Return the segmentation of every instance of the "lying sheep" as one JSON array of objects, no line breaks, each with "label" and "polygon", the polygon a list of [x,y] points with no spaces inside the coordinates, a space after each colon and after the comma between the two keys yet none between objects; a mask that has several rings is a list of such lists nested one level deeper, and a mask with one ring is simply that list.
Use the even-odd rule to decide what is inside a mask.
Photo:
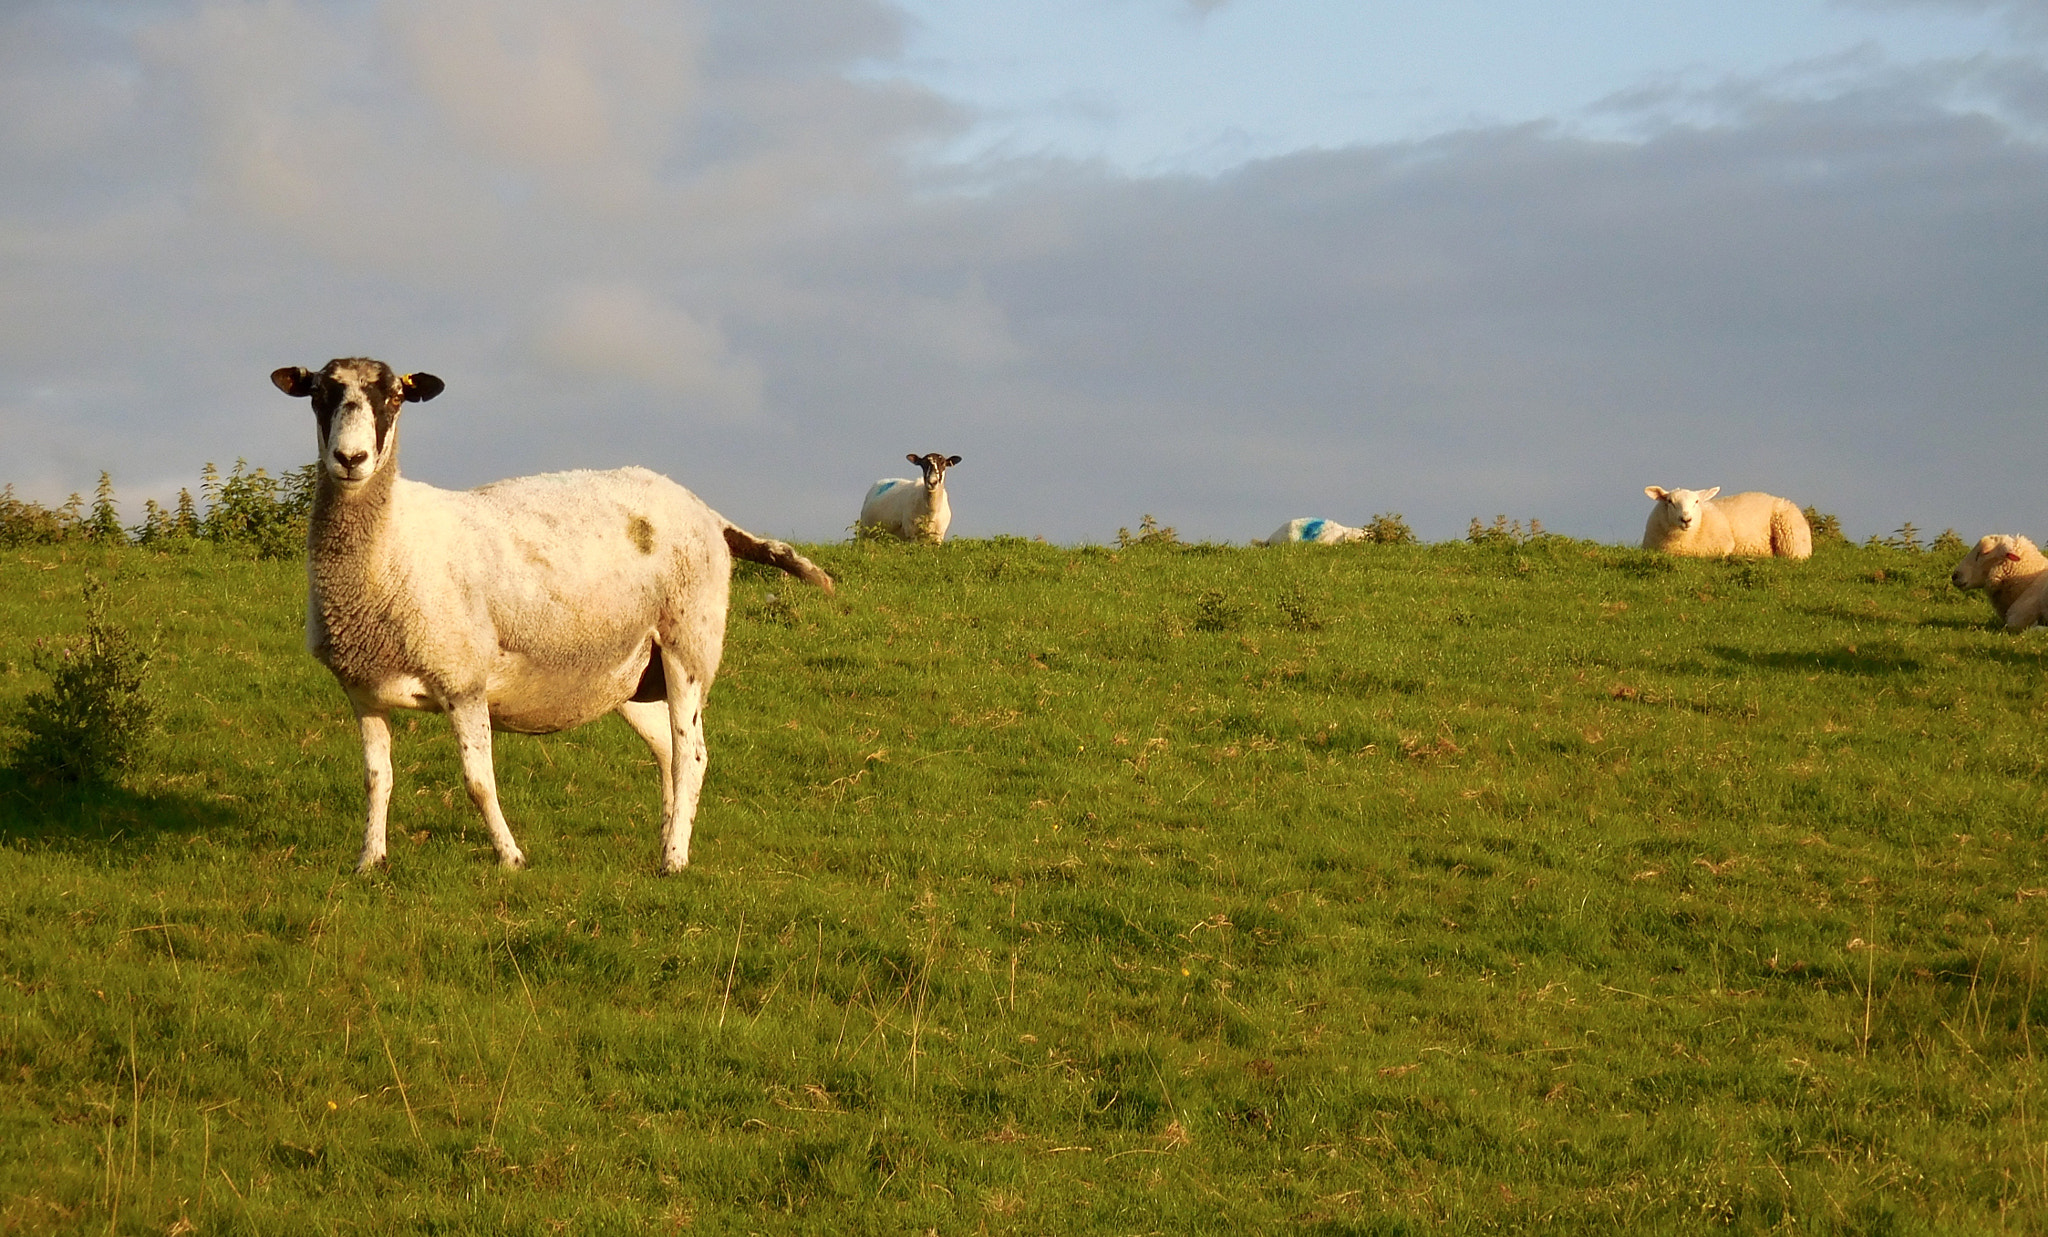
[{"label": "lying sheep", "polygon": [[1270,546],[1299,543],[1316,544],[1336,544],[1370,539],[1370,530],[1349,527],[1327,519],[1303,517],[1289,521],[1264,540],[1255,540],[1254,544]]},{"label": "lying sheep", "polygon": [[459,745],[465,786],[484,819],[501,865],[516,869],[526,862],[500,810],[493,769],[492,730],[538,734],[565,730],[617,711],[651,748],[663,786],[661,868],[672,873],[685,866],[707,757],[701,713],[722,652],[732,556],[768,563],[831,592],[830,576],[780,542],[755,538],[726,521],[683,487],[642,468],[522,477],[456,493],[400,478],[397,423],[403,403],[434,399],[445,385],[429,373],[398,375],[379,360],[334,359],[317,373],[290,366],[270,375],[282,392],[313,402],[320,456],[309,534],[307,647],[339,680],[359,721],[369,804],[359,871],[386,862],[386,815],[393,786],[389,718],[394,708],[447,712]]},{"label": "lying sheep", "polygon": [[1643,548],[1688,556],[1774,556],[1805,560],[1812,554],[1811,531],[1802,512],[1792,501],[1760,492],[1745,492],[1716,500],[1719,486],[1705,491],[1667,490],[1655,485],[1645,487],[1645,494],[1657,501],[1649,517],[1642,542]]},{"label": "lying sheep", "polygon": [[856,527],[908,540],[926,540],[936,544],[943,542],[952,517],[944,484],[945,470],[962,462],[960,456],[907,454],[907,460],[921,468],[922,482],[899,478],[878,480],[866,494]]},{"label": "lying sheep", "polygon": [[2024,536],[1992,535],[1983,537],[1951,573],[1953,586],[1966,590],[1982,588],[2008,631],[2021,631],[2048,618],[2048,559]]}]

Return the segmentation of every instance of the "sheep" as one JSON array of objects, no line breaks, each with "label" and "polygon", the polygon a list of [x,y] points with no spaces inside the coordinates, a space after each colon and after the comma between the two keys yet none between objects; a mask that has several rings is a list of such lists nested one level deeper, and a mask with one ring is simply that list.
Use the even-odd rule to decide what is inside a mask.
[{"label": "sheep", "polygon": [[1366,529],[1349,527],[1327,519],[1303,517],[1289,521],[1264,540],[1254,539],[1254,544],[1269,546],[1299,543],[1316,544],[1336,544],[1370,539],[1371,533]]},{"label": "sheep", "polygon": [[2021,536],[1991,535],[1983,537],[1955,568],[1951,577],[1954,586],[1963,590],[1982,588],[2008,631],[2020,631],[2048,619],[2048,560],[2029,539]]},{"label": "sheep", "polygon": [[878,480],[866,494],[856,526],[859,530],[879,532],[906,540],[926,540],[935,544],[943,542],[952,517],[944,485],[945,470],[961,463],[961,456],[922,455],[908,454],[906,459],[922,469],[922,482],[899,478]]},{"label": "sheep", "polygon": [[1656,501],[1646,525],[1642,547],[1680,555],[1706,557],[1741,556],[1774,556],[1805,560],[1812,554],[1811,531],[1801,510],[1789,500],[1760,492],[1745,492],[1716,500],[1719,486],[1705,491],[1672,490],[1646,485],[1644,493]]},{"label": "sheep", "polygon": [[403,403],[431,401],[446,385],[430,373],[399,374],[378,360],[346,357],[312,373],[301,367],[278,368],[270,378],[288,396],[310,399],[317,424],[319,465],[309,527],[307,647],[339,680],[360,726],[368,804],[359,872],[387,863],[386,819],[393,786],[389,719],[394,708],[446,712],[457,738],[466,790],[485,821],[500,865],[515,870],[526,863],[500,809],[493,769],[492,730],[539,734],[577,727],[616,710],[652,750],[662,789],[661,871],[685,868],[707,757],[701,713],[721,656],[732,557],[765,562],[831,593],[831,577],[785,544],[746,534],[673,481],[638,467],[520,477],[457,493],[402,479],[398,467],[398,422]]}]

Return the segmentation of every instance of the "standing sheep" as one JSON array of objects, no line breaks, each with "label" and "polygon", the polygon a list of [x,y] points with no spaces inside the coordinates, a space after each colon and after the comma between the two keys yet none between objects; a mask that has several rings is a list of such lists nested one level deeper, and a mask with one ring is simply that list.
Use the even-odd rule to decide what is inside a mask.
[{"label": "standing sheep", "polygon": [[1292,520],[1283,525],[1267,538],[1253,543],[1272,547],[1287,544],[1335,544],[1367,540],[1371,535],[1368,529],[1348,527],[1328,519],[1303,517]]},{"label": "standing sheep", "polygon": [[2024,536],[1992,535],[1983,537],[1952,572],[1952,582],[1957,589],[1984,589],[1995,611],[2009,631],[2020,631],[2048,619],[2048,559]]},{"label": "standing sheep", "polygon": [[661,870],[684,868],[707,758],[701,712],[721,657],[732,556],[765,562],[831,592],[831,578],[782,542],[758,539],[730,524],[686,489],[643,468],[560,473],[507,480],[458,493],[400,478],[397,424],[403,403],[431,400],[445,385],[430,373],[398,374],[378,360],[337,358],[317,373],[289,366],[270,375],[278,389],[313,403],[320,456],[309,534],[307,647],[338,679],[360,723],[369,809],[358,871],[385,863],[392,776],[389,717],[395,708],[449,713],[459,746],[465,787],[483,817],[501,865],[518,869],[526,862],[500,810],[493,769],[492,730],[542,734],[576,727],[616,710],[650,746],[662,781]]},{"label": "standing sheep", "polygon": [[906,458],[922,470],[922,482],[899,478],[878,480],[866,494],[857,523],[859,529],[876,531],[906,540],[924,540],[941,544],[951,523],[950,507],[944,484],[945,470],[962,462],[960,456],[923,455],[908,454]]},{"label": "standing sheep", "polygon": [[1774,556],[1805,560],[1812,554],[1811,531],[1801,510],[1789,500],[1760,492],[1745,492],[1716,500],[1719,486],[1705,491],[1667,490],[1655,485],[1645,487],[1645,494],[1656,501],[1646,525],[1642,547],[1680,555],[1704,557],[1743,556]]}]

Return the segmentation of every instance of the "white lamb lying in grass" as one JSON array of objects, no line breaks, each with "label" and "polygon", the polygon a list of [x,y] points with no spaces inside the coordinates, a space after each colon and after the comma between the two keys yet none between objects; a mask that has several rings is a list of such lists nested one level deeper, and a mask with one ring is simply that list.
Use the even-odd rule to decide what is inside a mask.
[{"label": "white lamb lying in grass", "polygon": [[1299,543],[1308,544],[1336,544],[1370,539],[1370,533],[1368,529],[1348,527],[1328,519],[1304,517],[1292,520],[1283,525],[1267,538],[1254,544],[1270,546]]},{"label": "white lamb lying in grass", "polygon": [[1740,556],[1773,556],[1806,560],[1812,553],[1811,530],[1799,507],[1787,499],[1760,492],[1746,492],[1718,499],[1719,487],[1702,491],[1665,489],[1654,485],[1645,487],[1645,494],[1657,501],[1646,524],[1642,547],[1680,555],[1705,557]]},{"label": "white lamb lying in grass", "polygon": [[1983,537],[1952,572],[1952,584],[1961,589],[1984,589],[1996,613],[2009,631],[2021,631],[2048,618],[2048,559],[2025,536],[1993,535]]}]

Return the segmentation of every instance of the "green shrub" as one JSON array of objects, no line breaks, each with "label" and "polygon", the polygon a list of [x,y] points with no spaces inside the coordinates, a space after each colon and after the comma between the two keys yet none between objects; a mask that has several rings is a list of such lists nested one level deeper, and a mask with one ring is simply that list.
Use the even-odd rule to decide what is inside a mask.
[{"label": "green shrub", "polygon": [[1419,540],[1400,512],[1375,514],[1365,526],[1368,541],[1375,544],[1390,545],[1408,545],[1417,544]]},{"label": "green shrub", "polygon": [[1134,536],[1128,528],[1120,527],[1117,534],[1117,543],[1120,548],[1128,548],[1141,545],[1175,546],[1181,544],[1175,527],[1159,525],[1154,516],[1148,513],[1141,517],[1139,532]]},{"label": "green shrub", "polygon": [[1849,544],[1842,531],[1839,519],[1835,515],[1818,511],[1816,507],[1809,505],[1802,512],[1809,525],[1813,542],[1817,546],[1830,543]]},{"label": "green shrub", "polygon": [[1468,540],[1477,545],[1486,545],[1513,548],[1541,538],[1546,534],[1539,521],[1532,518],[1525,533],[1520,521],[1511,521],[1504,515],[1497,515],[1491,525],[1482,524],[1478,517],[1473,517],[1468,528]]},{"label": "green shrub", "polygon": [[245,460],[238,459],[229,475],[223,480],[210,462],[202,472],[202,489],[208,500],[208,510],[202,525],[205,537],[217,543],[245,547],[262,559],[293,558],[304,551],[317,474],[315,465],[308,464],[274,480],[261,467],[249,471]]},{"label": "green shrub", "polygon": [[62,513],[32,501],[17,498],[11,483],[0,489],[0,547],[13,547],[62,542],[69,530]]},{"label": "green shrub", "polygon": [[86,606],[86,630],[82,642],[52,650],[39,641],[32,659],[36,668],[51,677],[51,685],[26,697],[14,722],[21,735],[10,761],[15,769],[35,781],[110,782],[125,768],[154,728],[154,709],[144,693],[146,671],[155,647],[139,648],[125,631],[109,622],[103,583],[88,575],[83,589]]}]

